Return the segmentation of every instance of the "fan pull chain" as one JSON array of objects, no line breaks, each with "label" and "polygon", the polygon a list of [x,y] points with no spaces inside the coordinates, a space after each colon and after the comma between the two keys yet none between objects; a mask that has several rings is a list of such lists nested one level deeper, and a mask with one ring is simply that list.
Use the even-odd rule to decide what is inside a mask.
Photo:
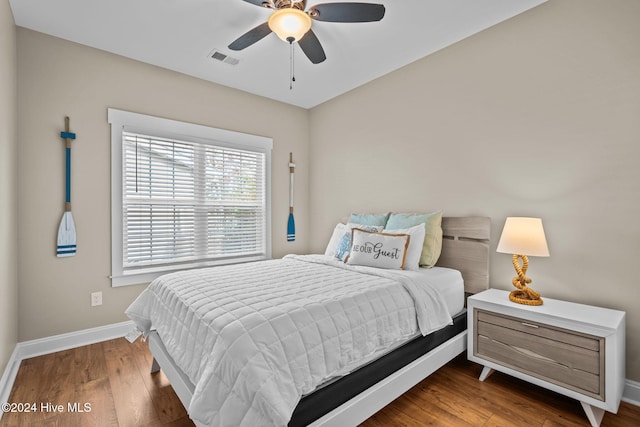
[{"label": "fan pull chain", "polygon": [[295,83],[295,75],[294,54],[293,41],[294,41],[293,37],[290,37],[286,39],[288,40],[290,44],[290,90],[292,90],[293,84],[294,81]]}]

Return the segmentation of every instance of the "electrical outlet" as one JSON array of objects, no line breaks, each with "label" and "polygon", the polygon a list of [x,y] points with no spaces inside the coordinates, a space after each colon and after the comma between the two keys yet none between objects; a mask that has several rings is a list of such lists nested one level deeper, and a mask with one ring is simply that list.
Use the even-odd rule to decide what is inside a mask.
[{"label": "electrical outlet", "polygon": [[102,305],[102,292],[95,292],[91,293],[91,306],[98,306]]}]

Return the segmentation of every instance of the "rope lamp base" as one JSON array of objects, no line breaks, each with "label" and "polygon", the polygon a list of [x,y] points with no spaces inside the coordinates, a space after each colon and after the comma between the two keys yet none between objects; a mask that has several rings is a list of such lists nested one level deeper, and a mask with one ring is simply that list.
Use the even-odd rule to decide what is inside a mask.
[{"label": "rope lamp base", "polygon": [[[542,305],[544,301],[540,298],[540,294],[527,286],[532,280],[526,277],[526,272],[528,268],[528,257],[525,255],[514,254],[512,260],[517,276],[513,278],[512,283],[518,289],[511,292],[508,298],[513,302],[526,305],[537,306]],[[521,266],[518,259],[522,259],[522,266]]]}]

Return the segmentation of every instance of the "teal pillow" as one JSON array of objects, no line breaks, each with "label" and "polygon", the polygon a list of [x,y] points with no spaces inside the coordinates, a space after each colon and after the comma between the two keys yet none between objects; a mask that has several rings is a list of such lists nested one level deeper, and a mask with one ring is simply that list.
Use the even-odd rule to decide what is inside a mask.
[{"label": "teal pillow", "polygon": [[358,224],[362,225],[381,226],[385,226],[390,215],[390,213],[378,214],[364,214],[352,213],[349,219],[349,222]]},{"label": "teal pillow", "polygon": [[420,266],[425,267],[433,267],[436,263],[441,253],[443,234],[441,226],[442,214],[441,210],[433,213],[418,214],[392,213],[389,218],[385,227],[385,230],[405,229],[423,223],[425,224],[425,236],[422,253],[420,259]]},{"label": "teal pillow", "polygon": [[401,213],[392,213],[389,218],[385,227],[385,229],[390,230],[408,228],[418,225],[422,223],[426,223],[429,218],[431,214]]}]

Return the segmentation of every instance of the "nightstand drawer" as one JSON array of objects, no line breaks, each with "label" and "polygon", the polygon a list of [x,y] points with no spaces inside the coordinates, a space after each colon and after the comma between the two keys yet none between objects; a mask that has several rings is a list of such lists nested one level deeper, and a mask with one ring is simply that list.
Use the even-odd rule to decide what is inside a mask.
[{"label": "nightstand drawer", "polygon": [[589,395],[600,400],[604,400],[604,338],[592,336],[539,323],[476,309],[474,313],[475,331],[476,336],[474,350],[476,355],[524,372],[539,378]]}]

